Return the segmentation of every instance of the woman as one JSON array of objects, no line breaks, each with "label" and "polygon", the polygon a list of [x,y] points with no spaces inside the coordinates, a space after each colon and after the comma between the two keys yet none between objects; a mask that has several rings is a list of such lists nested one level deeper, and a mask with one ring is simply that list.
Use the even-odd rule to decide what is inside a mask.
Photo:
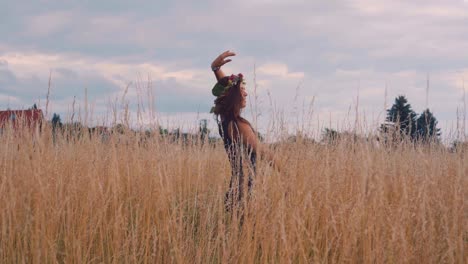
[{"label": "woman", "polygon": [[211,67],[217,79],[217,83],[212,90],[213,95],[217,97],[212,112],[216,115],[220,135],[223,139],[225,148],[232,167],[232,174],[229,187],[229,191],[226,194],[226,209],[230,210],[232,206],[237,204],[243,199],[245,184],[244,180],[243,159],[249,159],[248,170],[248,180],[247,184],[249,195],[251,192],[253,179],[256,169],[256,160],[257,154],[264,156],[272,162],[279,171],[278,164],[271,153],[264,147],[260,144],[256,134],[249,122],[241,116],[241,111],[246,105],[246,101],[247,93],[245,89],[245,82],[242,74],[226,76],[220,67],[232,60],[227,57],[235,56],[235,52],[226,51],[217,57],[212,63]]}]

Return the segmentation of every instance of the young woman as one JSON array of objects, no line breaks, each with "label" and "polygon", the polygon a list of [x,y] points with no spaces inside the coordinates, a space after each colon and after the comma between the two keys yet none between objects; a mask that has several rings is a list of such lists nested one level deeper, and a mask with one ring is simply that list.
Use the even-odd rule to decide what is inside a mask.
[{"label": "young woman", "polygon": [[248,160],[248,179],[247,184],[249,195],[251,192],[253,179],[256,169],[256,160],[257,154],[261,155],[270,160],[279,171],[278,163],[274,158],[271,152],[265,147],[261,145],[254,130],[248,121],[241,116],[241,111],[246,105],[246,99],[247,95],[244,78],[242,74],[226,76],[220,67],[232,60],[227,57],[235,56],[235,52],[227,51],[218,56],[212,63],[211,67],[217,79],[217,83],[212,90],[212,94],[217,97],[214,102],[215,104],[211,111],[216,115],[220,135],[223,139],[225,148],[232,167],[232,174],[229,187],[229,191],[226,194],[226,209],[230,210],[233,206],[238,204],[243,198],[245,185],[244,176],[243,160]]}]

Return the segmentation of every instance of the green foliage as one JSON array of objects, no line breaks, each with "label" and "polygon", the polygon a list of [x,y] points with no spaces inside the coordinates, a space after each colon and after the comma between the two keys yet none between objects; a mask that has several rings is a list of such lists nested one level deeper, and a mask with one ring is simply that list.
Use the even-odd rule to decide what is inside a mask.
[{"label": "green foliage", "polygon": [[417,131],[416,131],[418,139],[424,141],[430,141],[437,140],[439,136],[440,138],[441,133],[439,128],[437,128],[438,121],[437,120],[429,109],[426,109],[419,117],[417,120]]},{"label": "green foliage", "polygon": [[63,125],[61,121],[60,115],[59,115],[55,113],[54,113],[51,121],[52,123],[53,128],[60,127],[64,126]]},{"label": "green foliage", "polygon": [[387,110],[386,123],[381,125],[380,129],[385,141],[398,141],[407,138],[411,139],[413,141],[418,141],[427,142],[436,140],[440,137],[441,133],[439,128],[437,128],[437,121],[435,117],[429,109],[426,109],[417,119],[417,114],[412,109],[405,96],[401,95],[395,98],[395,101],[391,108]]},{"label": "green foliage", "polygon": [[417,114],[412,110],[411,106],[405,96],[400,95],[396,98],[394,103],[392,107],[387,110],[387,116],[386,121],[390,122],[395,124],[396,132],[401,136],[408,136],[413,139],[416,131],[416,118]]},{"label": "green foliage", "polygon": [[161,136],[165,136],[168,135],[168,130],[160,126],[159,127],[159,133]]}]

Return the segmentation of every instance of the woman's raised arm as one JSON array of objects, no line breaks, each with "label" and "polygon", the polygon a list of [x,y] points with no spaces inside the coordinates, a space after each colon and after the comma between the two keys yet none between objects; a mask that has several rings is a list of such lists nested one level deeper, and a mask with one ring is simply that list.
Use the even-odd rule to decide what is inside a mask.
[{"label": "woman's raised arm", "polygon": [[222,66],[227,63],[233,60],[225,58],[237,55],[235,53],[228,50],[229,51],[226,51],[221,54],[212,62],[211,67],[217,79],[218,80],[219,80],[225,76],[224,72],[221,69]]}]

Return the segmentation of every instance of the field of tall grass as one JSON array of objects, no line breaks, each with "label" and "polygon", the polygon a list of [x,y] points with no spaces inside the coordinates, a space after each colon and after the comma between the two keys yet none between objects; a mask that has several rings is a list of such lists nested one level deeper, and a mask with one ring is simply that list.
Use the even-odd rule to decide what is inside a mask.
[{"label": "field of tall grass", "polygon": [[282,161],[282,171],[278,172],[265,161],[259,160],[252,196],[242,211],[226,212],[223,205],[230,177],[230,166],[222,143],[208,144],[175,142],[158,136],[144,139],[136,133],[113,134],[104,142],[100,136],[67,137],[60,135],[52,138],[51,127],[44,126],[41,133],[3,131],[0,139],[0,263],[468,263],[468,211],[466,203],[468,192],[468,160],[466,150],[451,152],[442,145],[420,146],[404,143],[388,148],[364,141],[341,140],[333,144],[317,144],[300,140],[276,145],[275,155]]}]

